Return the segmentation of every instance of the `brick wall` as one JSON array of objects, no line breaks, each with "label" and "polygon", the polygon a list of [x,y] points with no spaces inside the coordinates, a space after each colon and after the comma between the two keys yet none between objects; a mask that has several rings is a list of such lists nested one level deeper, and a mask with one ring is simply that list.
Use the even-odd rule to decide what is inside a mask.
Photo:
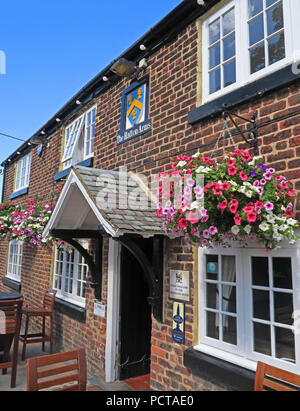
[{"label": "brick wall", "polygon": [[[127,165],[130,170],[150,174],[169,170],[171,157],[180,153],[194,154],[198,149],[205,154],[211,154],[215,142],[224,124],[219,117],[203,121],[195,126],[190,126],[187,122],[188,112],[196,107],[198,66],[197,56],[198,44],[198,36],[196,24],[192,24],[178,36],[173,43],[163,47],[149,59],[149,66],[146,72],[150,74],[150,117],[152,121],[152,131],[118,146],[115,141],[120,130],[121,100],[122,91],[131,84],[128,80],[123,80],[96,99],[98,105],[97,116],[94,168],[115,169]],[[226,389],[212,381],[195,379],[183,365],[183,351],[194,344],[197,331],[197,296],[193,294],[190,302],[186,306],[186,345],[180,345],[172,341],[172,302],[169,298],[169,270],[176,268],[190,271],[191,290],[195,290],[195,282],[197,278],[196,262],[193,255],[181,240],[167,240],[165,256],[166,263],[165,288],[164,323],[160,324],[153,319],[152,342],[151,385],[153,389],[182,390],[205,389]],[[267,164],[274,166],[290,179],[296,183],[296,189],[300,189],[300,87],[299,82],[289,87],[258,97],[252,101],[237,108],[237,113],[246,116],[251,116],[254,110],[258,110],[259,126],[259,146]],[[66,350],[81,346],[86,346],[90,373],[103,376],[104,369],[106,328],[105,321],[93,316],[93,290],[87,288],[87,318],[85,324],[80,323],[61,313],[56,314],[55,336],[58,347]],[[59,171],[61,147],[63,139],[63,127],[51,136],[50,146],[44,150],[41,158],[33,151],[31,178],[28,195],[15,199],[15,203],[26,205],[29,199],[55,203],[62,188],[64,181],[54,182],[53,177]],[[26,300],[37,304],[45,288],[51,285],[51,268],[52,254],[50,249],[42,249],[35,251],[25,246],[22,273],[22,291]],[[13,192],[14,164],[7,167],[4,200]],[[107,257],[108,245],[105,241],[103,256],[104,260],[102,300],[107,301]],[[5,276],[6,266],[7,244],[2,243],[0,247],[0,277]],[[247,145],[237,137],[239,148],[248,149]],[[297,207],[298,219],[300,216],[300,197],[298,197]],[[228,141],[226,141],[226,151],[231,149]],[[222,157],[223,151],[219,149],[217,155]],[[6,289],[0,281],[0,290]]]}]

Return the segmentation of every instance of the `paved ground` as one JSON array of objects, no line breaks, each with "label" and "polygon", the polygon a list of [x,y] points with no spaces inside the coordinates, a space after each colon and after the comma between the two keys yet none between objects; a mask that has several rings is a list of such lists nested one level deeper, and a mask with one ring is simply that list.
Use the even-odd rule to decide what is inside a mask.
[{"label": "paved ground", "polygon": [[[19,351],[19,355],[17,375],[17,385],[15,389],[10,388],[11,371],[9,368],[7,375],[2,375],[2,370],[0,370],[0,391],[26,391],[27,378],[26,373],[26,361],[21,361],[21,352],[22,344],[20,344]],[[133,390],[128,385],[122,382],[118,382],[110,384],[105,383],[104,381],[100,381],[88,376],[88,382],[87,391],[128,391]],[[29,345],[27,349],[26,358],[30,358],[45,355],[49,352],[43,353],[41,349],[41,344],[35,345]]]}]

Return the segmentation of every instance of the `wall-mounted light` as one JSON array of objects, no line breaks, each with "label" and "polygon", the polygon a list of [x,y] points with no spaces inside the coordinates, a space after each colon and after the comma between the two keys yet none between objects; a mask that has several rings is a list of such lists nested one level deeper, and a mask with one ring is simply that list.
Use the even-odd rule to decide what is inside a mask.
[{"label": "wall-mounted light", "polygon": [[205,1],[203,0],[197,0],[198,5],[203,6],[205,6]]},{"label": "wall-mounted light", "polygon": [[107,82],[109,80],[107,76],[103,76],[102,80],[105,82]]},{"label": "wall-mounted light", "polygon": [[19,151],[17,151],[17,155],[21,155],[21,152]]},{"label": "wall-mounted light", "polygon": [[122,77],[129,77],[134,73],[135,73],[137,69],[134,63],[124,58],[122,58],[113,64],[113,66],[109,69],[116,74],[117,74]]},{"label": "wall-mounted light", "polygon": [[45,130],[41,131],[41,135],[45,135],[47,133],[44,131]]},{"label": "wall-mounted light", "polygon": [[60,118],[56,118],[56,122],[58,123],[62,121],[61,120]]},{"label": "wall-mounted light", "polygon": [[45,137],[40,136],[36,135],[37,136],[33,136],[30,140],[30,144],[33,145],[39,145],[44,143],[45,141]]},{"label": "wall-mounted light", "polygon": [[82,104],[80,100],[76,100],[76,105],[81,105]]},{"label": "wall-mounted light", "polygon": [[139,48],[140,48],[141,51],[144,51],[148,48],[143,44],[141,44]]}]

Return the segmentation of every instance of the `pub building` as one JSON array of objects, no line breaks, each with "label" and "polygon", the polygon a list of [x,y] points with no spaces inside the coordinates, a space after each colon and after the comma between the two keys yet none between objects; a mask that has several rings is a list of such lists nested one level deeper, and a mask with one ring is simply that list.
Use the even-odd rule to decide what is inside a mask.
[{"label": "pub building", "polygon": [[[189,248],[185,239],[166,236],[141,175],[150,176],[170,170],[175,156],[191,156],[198,152],[209,157],[212,153],[226,119],[239,149],[261,154],[267,167],[273,167],[300,189],[300,89],[298,60],[300,47],[300,2],[293,0],[185,0],[87,84],[24,144],[2,163],[4,169],[3,200],[28,208],[29,200],[56,206],[43,234],[62,240],[72,246],[72,251],[50,246],[32,247],[20,241],[0,241],[0,291],[20,290],[27,303],[38,304],[47,288],[56,288],[54,339],[56,351],[66,351],[82,347],[86,349],[89,374],[108,383],[150,374],[150,388],[156,390],[253,390],[256,365],[260,361],[300,374],[300,336],[297,332],[297,313],[300,308],[300,241],[293,245],[283,242],[280,248],[267,253],[262,245],[228,248]],[[128,207],[127,201],[138,187],[143,193],[143,208]],[[116,182],[117,187],[106,184],[107,201],[103,196],[104,178]],[[225,138],[226,152],[234,150],[230,140]],[[296,218],[300,218],[300,200],[295,204]],[[217,146],[217,156],[223,156],[222,151]],[[116,189],[119,201],[114,201]],[[33,332],[38,325],[32,322]]]}]

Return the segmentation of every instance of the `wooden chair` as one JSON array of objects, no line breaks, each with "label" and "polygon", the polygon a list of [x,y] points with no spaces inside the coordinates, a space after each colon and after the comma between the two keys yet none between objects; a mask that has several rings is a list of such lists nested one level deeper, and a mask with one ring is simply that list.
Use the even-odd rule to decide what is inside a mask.
[{"label": "wooden chair", "polygon": [[[53,339],[54,317],[54,307],[56,292],[58,291],[51,289],[47,289],[44,296],[43,301],[42,307],[38,308],[33,308],[27,307],[22,309],[22,314],[25,315],[26,320],[25,325],[25,330],[24,334],[19,337],[23,343],[22,360],[25,361],[26,349],[26,344],[38,343],[42,342],[42,350],[45,351],[45,342],[50,342],[50,353],[54,352],[53,351]],[[31,317],[42,317],[42,333],[30,334],[28,333],[29,327],[29,321]],[[48,316],[50,319],[50,331],[49,335],[46,335],[46,319]]]},{"label": "wooden chair", "polygon": [[294,374],[272,366],[266,364],[261,362],[258,362],[255,381],[255,385],[254,390],[257,391],[299,391],[300,387],[300,375]]},{"label": "wooden chair", "polygon": [[[2,369],[2,373],[3,375],[7,373],[7,368],[12,368],[11,381],[11,388],[15,388],[16,386],[17,365],[18,361],[18,356],[19,338],[21,323],[21,312],[22,308],[23,300],[20,299],[16,300],[4,300],[0,301],[0,329],[1,347],[1,351],[3,351],[3,361],[0,365],[0,369]],[[13,350],[11,360],[9,354],[12,342],[13,344]]]},{"label": "wooden chair", "polygon": [[[86,391],[87,379],[86,362],[85,349],[80,349],[78,350],[56,354],[48,355],[27,360],[27,391],[38,391],[56,387],[53,391]],[[41,370],[40,367],[48,367],[45,369]],[[76,362],[71,364],[71,361]],[[62,385],[67,384],[66,387]]]}]

